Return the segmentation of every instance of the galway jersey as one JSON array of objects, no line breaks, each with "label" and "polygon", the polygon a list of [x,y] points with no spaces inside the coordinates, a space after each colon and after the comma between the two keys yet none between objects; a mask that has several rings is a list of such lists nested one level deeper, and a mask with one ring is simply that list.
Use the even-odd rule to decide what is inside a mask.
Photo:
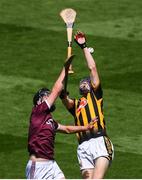
[{"label": "galway jersey", "polygon": [[74,117],[75,121],[75,125],[80,126],[84,126],[88,124],[96,117],[98,117],[98,121],[94,124],[94,129],[89,131],[77,133],[77,137],[80,144],[81,143],[92,138],[93,138],[106,135],[105,120],[104,121],[103,108],[103,99],[102,94],[103,96],[101,85],[99,86],[97,90],[94,89],[92,84],[92,88],[91,92],[88,93],[86,97],[82,96],[79,100],[75,99],[74,102],[74,106],[71,110],[70,108],[69,110]]},{"label": "galway jersey", "polygon": [[47,102],[44,102],[39,105],[35,106],[32,110],[32,111],[30,119],[29,131],[28,142],[28,150],[30,155],[34,154],[37,158],[54,159],[54,142],[56,131],[58,127],[58,123],[52,119],[52,115],[50,114],[50,110]]}]

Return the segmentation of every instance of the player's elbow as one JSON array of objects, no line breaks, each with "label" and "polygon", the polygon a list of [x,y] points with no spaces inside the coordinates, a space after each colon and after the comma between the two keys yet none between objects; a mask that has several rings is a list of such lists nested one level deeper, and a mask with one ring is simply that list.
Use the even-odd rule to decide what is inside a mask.
[{"label": "player's elbow", "polygon": [[95,84],[96,90],[100,85],[100,81],[101,80],[97,79]]},{"label": "player's elbow", "polygon": [[96,71],[96,67],[95,63],[91,64],[89,67],[90,71],[96,72],[97,70]]},{"label": "player's elbow", "polygon": [[100,85],[100,79],[99,78],[95,78],[92,85],[94,86],[92,87],[96,90]]}]

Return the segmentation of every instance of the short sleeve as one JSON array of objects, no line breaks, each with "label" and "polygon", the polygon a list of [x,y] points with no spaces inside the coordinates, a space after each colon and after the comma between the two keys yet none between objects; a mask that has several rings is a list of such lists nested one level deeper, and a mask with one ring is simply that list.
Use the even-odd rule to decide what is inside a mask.
[{"label": "short sleeve", "polygon": [[[101,84],[100,84],[97,89],[95,89],[93,88],[93,91],[97,99],[101,99],[103,95],[103,93],[102,89]],[[93,87],[93,85],[91,86]]]},{"label": "short sleeve", "polygon": [[54,127],[56,131],[59,127],[59,125],[57,121],[54,121]]},{"label": "short sleeve", "polygon": [[47,103],[44,101],[44,102],[39,105],[38,105],[34,108],[33,113],[35,113],[39,114],[40,113],[49,111],[49,107]]}]

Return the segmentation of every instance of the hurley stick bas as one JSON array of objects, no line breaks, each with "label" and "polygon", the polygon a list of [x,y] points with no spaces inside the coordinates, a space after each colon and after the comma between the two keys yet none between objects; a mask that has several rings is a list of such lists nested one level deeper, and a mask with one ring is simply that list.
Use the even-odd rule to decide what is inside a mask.
[{"label": "hurley stick bas", "polygon": [[[76,12],[75,10],[70,8],[65,8],[67,9],[63,9],[60,13],[61,18],[62,18],[66,25],[67,35],[68,46],[67,51],[67,58],[69,58],[71,56],[72,52],[72,37],[73,27],[75,20],[76,16]],[[74,73],[74,71],[72,69],[72,65],[70,65],[68,73]]]}]

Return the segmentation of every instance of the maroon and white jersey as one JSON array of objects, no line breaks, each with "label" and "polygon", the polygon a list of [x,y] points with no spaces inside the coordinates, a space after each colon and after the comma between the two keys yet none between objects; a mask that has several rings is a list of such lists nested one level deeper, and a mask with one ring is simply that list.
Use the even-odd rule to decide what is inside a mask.
[{"label": "maroon and white jersey", "polygon": [[30,119],[29,131],[28,140],[28,150],[30,155],[33,154],[38,158],[53,159],[54,159],[54,143],[56,131],[58,127],[58,123],[52,119],[52,115],[50,114],[50,110],[47,102],[43,102],[35,107],[33,107]]}]

